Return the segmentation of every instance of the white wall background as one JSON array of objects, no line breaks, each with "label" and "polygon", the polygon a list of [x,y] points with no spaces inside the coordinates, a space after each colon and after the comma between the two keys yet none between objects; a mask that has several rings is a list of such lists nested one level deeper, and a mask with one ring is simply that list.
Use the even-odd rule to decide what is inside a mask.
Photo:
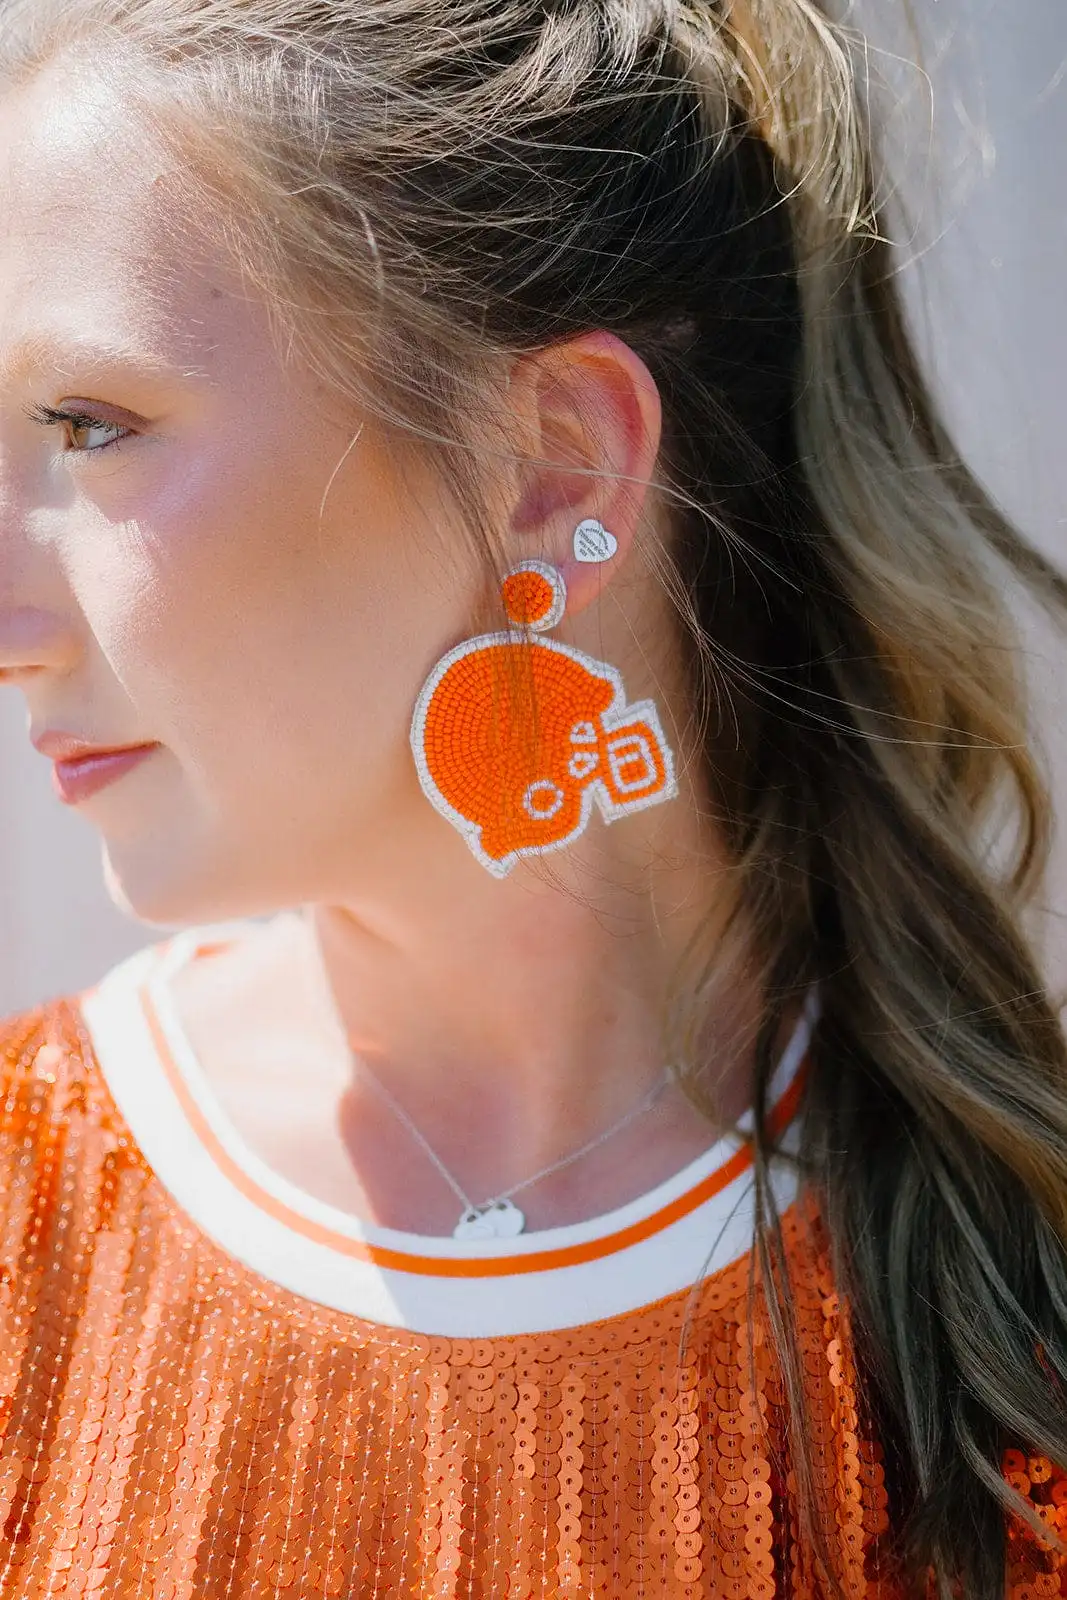
[{"label": "white wall background", "polygon": [[[862,0],[860,15],[871,31],[876,69],[894,91],[891,149],[915,226],[908,280],[930,369],[961,444],[978,473],[1027,534],[1067,569],[1067,443],[1064,439],[1067,343],[1064,283],[1067,260],[1067,4],[1062,0],[913,0],[928,84],[908,63],[917,52],[900,19],[905,0]],[[91,984],[119,957],[162,936],[117,912],[103,890],[97,834],[52,796],[47,763],[26,744],[23,702],[15,690],[0,688],[0,1015]],[[1042,734],[1057,775],[1061,812],[1067,807],[1067,648],[1035,620],[1027,637]],[[1050,974],[1067,983],[1067,849],[1058,848],[1041,928]]]},{"label": "white wall background", "polygon": [[[855,0],[854,15],[873,43],[872,74],[883,83],[888,164],[897,175],[914,232],[905,281],[921,348],[948,421],[973,469],[1028,538],[1067,572],[1067,308],[1063,292],[1067,247],[1067,7],[1062,0],[911,0],[911,23],[905,21],[906,0]],[[1036,907],[1032,929],[1055,987],[1067,988],[1067,716],[1067,639],[1029,606],[1021,610],[1035,715],[1035,735],[1045,751],[1061,821],[1042,906]]]}]

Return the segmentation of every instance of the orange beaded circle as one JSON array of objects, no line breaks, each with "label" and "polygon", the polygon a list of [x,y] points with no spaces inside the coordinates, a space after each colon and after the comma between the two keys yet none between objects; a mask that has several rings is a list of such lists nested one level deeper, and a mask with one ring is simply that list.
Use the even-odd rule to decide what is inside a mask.
[{"label": "orange beaded circle", "polygon": [[559,602],[559,586],[538,570],[528,567],[511,573],[505,578],[502,589],[503,602],[509,619],[518,626],[541,627],[550,626],[549,618]]}]

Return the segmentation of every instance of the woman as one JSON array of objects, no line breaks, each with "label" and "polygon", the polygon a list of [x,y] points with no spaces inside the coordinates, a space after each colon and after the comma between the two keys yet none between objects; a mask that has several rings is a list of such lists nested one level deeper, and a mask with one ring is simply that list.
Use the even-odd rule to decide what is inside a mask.
[{"label": "woman", "polygon": [[[64,798],[101,831],[111,895],[162,937],[94,985],[4,1024],[1,1595],[234,1596],[1023,1596],[1063,1594],[1067,1544],[1067,1052],[1019,920],[1049,833],[1004,590],[1017,577],[1058,607],[1067,591],[978,491],[934,415],[902,330],[846,37],[806,0],[316,0],[7,0],[1,47],[0,660]],[[988,848],[996,803],[1012,799],[1012,859]]]}]

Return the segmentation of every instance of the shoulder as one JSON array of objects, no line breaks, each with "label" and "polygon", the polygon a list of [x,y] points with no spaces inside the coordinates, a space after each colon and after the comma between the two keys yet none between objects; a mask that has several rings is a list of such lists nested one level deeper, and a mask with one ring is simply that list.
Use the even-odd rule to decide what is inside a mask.
[{"label": "shoulder", "polygon": [[50,1095],[76,1048],[71,1026],[76,1008],[73,1000],[64,998],[50,1001],[28,1010],[0,1019],[0,1089],[5,1103],[3,1120],[6,1125],[15,1109],[14,1101],[19,1103]]},{"label": "shoulder", "polygon": [[64,1230],[73,1196],[122,1169],[141,1183],[149,1176],[123,1125],[97,1066],[74,996],[58,998],[0,1021],[0,1291],[0,1326],[27,1281],[63,1255]]},{"label": "shoulder", "polygon": [[65,1076],[92,1058],[92,1040],[85,1021],[85,1012],[100,997],[132,992],[141,978],[158,965],[173,940],[165,937],[120,960],[85,989],[52,998],[33,1007],[0,1018],[0,1084],[7,1093],[54,1088],[59,1076]]},{"label": "shoulder", "polygon": [[0,1204],[13,1177],[12,1162],[22,1171],[47,1158],[54,1162],[69,1156],[72,1137],[79,1147],[97,1137],[109,1143],[112,1130],[121,1139],[120,1122],[100,1060],[125,1054],[142,986],[152,981],[179,946],[214,930],[195,928],[155,940],[109,967],[92,985],[0,1018]]},{"label": "shoulder", "polygon": [[108,968],[92,985],[0,1019],[0,1140],[7,1147],[14,1136],[32,1145],[34,1132],[43,1135],[80,1106],[86,1114],[92,1108],[105,1118],[110,1100],[109,1084],[143,1054],[145,1021],[141,997],[201,950],[238,947],[251,942],[262,918],[190,926],[155,939]]},{"label": "shoulder", "polygon": [[11,1195],[11,1184],[28,1177],[34,1167],[45,1161],[55,1170],[66,1160],[71,1133],[83,1131],[91,1121],[104,1134],[113,1111],[82,1009],[85,996],[96,991],[64,995],[0,1019],[0,1198]]}]

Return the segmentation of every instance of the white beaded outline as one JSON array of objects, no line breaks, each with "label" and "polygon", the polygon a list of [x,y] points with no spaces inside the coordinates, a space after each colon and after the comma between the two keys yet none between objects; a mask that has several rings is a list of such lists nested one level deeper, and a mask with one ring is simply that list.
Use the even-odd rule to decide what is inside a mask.
[{"label": "white beaded outline", "polygon": [[495,878],[504,879],[522,857],[543,855],[566,847],[586,831],[595,805],[608,825],[623,817],[677,797],[678,791],[673,753],[665,737],[658,709],[650,698],[629,705],[622,677],[617,669],[559,641],[542,638],[529,641],[533,647],[555,651],[610,682],[615,696],[600,718],[607,733],[644,719],[657,737],[663,756],[665,783],[654,795],[616,803],[600,776],[589,781],[582,790],[580,816],[575,828],[563,838],[541,845],[523,845],[500,859],[490,857],[481,846],[482,825],[458,812],[437,787],[425,756],[425,730],[430,705],[441,681],[453,665],[465,657],[487,648],[527,641],[529,632],[538,634],[558,624],[565,612],[567,591],[562,572],[550,564],[532,558],[514,565],[504,575],[504,579],[533,570],[551,583],[554,603],[545,616],[523,627],[516,626],[463,641],[440,659],[426,680],[416,702],[410,729],[410,742],[422,790],[432,805],[465,839],[473,855]]}]

